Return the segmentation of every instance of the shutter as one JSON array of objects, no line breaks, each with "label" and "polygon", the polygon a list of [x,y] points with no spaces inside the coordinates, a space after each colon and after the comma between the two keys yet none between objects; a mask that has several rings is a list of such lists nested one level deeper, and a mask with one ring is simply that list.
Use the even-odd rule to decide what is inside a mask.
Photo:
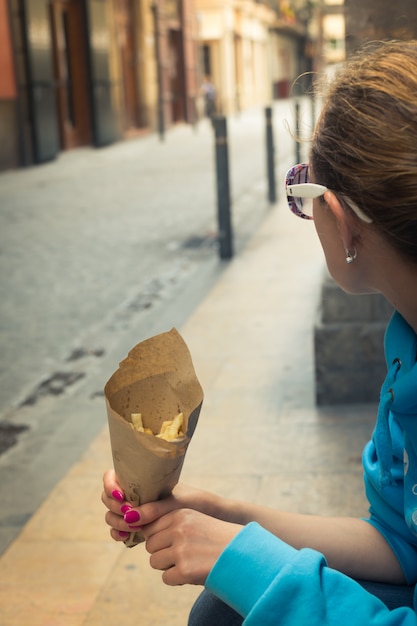
[{"label": "shutter", "polygon": [[107,16],[107,0],[87,0],[87,14],[90,66],[91,72],[91,95],[93,119],[93,142],[98,147],[103,146],[113,142],[116,138],[115,117],[112,105],[112,85],[110,77],[109,61],[110,47],[110,34]]}]

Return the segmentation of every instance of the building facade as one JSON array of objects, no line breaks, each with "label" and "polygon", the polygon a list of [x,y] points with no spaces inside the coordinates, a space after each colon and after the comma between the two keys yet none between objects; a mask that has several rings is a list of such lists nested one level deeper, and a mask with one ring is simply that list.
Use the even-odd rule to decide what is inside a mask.
[{"label": "building facade", "polygon": [[221,0],[0,0],[0,170],[45,162],[55,158],[62,151],[89,145],[97,147],[143,132],[158,132],[162,135],[171,125],[178,122],[195,123],[204,113],[202,83],[209,76],[216,89],[216,113],[226,115],[249,107],[267,104],[275,97],[288,97],[295,77],[306,70],[307,17],[297,18],[307,1],[295,0],[296,13],[286,10],[289,1]]},{"label": "building facade", "polygon": [[346,45],[347,53],[351,54],[363,43],[367,41],[377,41],[387,39],[409,40],[417,38],[417,3],[413,0],[397,0],[393,3],[389,0],[345,0],[346,30]]},{"label": "building facade", "polygon": [[84,145],[103,146],[136,132],[166,128],[176,121],[194,122],[196,116],[195,103],[197,92],[197,57],[194,10],[190,0],[83,0],[0,0],[0,56],[1,60],[0,85],[0,169],[52,160],[61,151]]},{"label": "building facade", "polygon": [[270,100],[269,53],[270,40],[269,33],[275,14],[268,6],[256,2],[228,0],[196,0],[201,74],[209,77],[216,90],[216,112],[226,115]]}]

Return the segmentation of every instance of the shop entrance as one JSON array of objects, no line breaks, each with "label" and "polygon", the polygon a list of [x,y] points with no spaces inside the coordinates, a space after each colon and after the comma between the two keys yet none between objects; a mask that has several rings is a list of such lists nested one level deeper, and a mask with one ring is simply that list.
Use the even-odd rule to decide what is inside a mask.
[{"label": "shop entrance", "polygon": [[55,89],[61,146],[64,150],[91,143],[91,118],[88,93],[87,56],[85,14],[83,0],[51,0],[51,14]]}]

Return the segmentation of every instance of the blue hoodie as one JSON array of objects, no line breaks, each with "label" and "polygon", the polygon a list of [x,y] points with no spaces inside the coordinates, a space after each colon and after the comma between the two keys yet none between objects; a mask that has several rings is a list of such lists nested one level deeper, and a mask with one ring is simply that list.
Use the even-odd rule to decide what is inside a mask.
[{"label": "blue hoodie", "polygon": [[[355,581],[327,566],[324,556],[311,549],[296,550],[254,522],[247,525],[223,551],[207,578],[206,588],[243,616],[245,626],[290,626],[338,626],[342,624],[354,624],[366,626],[417,626],[417,611],[405,607],[389,611],[381,601],[367,592]],[[381,532],[396,554],[409,584],[417,583],[417,337],[412,329],[399,314],[395,313],[388,326],[385,338],[385,349],[388,371],[387,377],[382,388],[377,421],[372,439],[365,448],[363,458],[366,491],[370,506],[369,522]],[[417,593],[413,600],[417,608]]]}]

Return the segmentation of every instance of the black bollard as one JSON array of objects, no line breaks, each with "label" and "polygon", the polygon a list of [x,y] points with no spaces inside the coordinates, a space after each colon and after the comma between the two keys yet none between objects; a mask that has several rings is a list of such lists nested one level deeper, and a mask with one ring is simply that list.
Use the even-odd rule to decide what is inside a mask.
[{"label": "black bollard", "polygon": [[300,163],[301,158],[300,153],[300,105],[298,101],[296,99],[295,106],[295,130],[296,164]]},{"label": "black bollard", "polygon": [[314,129],[316,125],[316,114],[317,116],[316,109],[316,97],[314,91],[311,95],[311,106],[312,124],[312,128]]},{"label": "black bollard", "polygon": [[275,203],[277,198],[276,195],[275,161],[274,140],[272,122],[272,107],[269,106],[265,108],[266,126],[266,142],[268,187],[268,199],[271,204]]},{"label": "black bollard", "polygon": [[227,125],[225,117],[213,117],[213,125],[215,133],[215,146],[216,168],[217,190],[218,239],[219,243],[219,254],[221,259],[232,259],[233,253],[231,214],[231,207],[229,177],[228,143],[227,136]]}]

